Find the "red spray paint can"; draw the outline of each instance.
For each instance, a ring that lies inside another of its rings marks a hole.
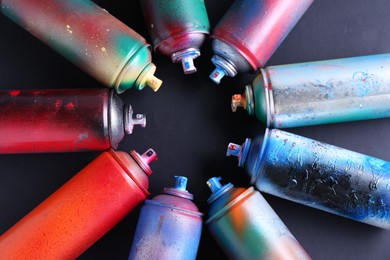
[[[271,56],[276,50],[288,34],[310,6],[314,0],[236,0],[214,29],[211,37],[213,38],[212,45],[214,53],[212,61],[217,68],[211,73],[210,77],[215,83],[219,84],[221,79],[226,75],[233,77],[240,73],[246,73],[255,71],[264,66]]]
[[[0,237],[0,259],[73,259],[79,256],[94,243],[112,228],[148,196],[148,177],[152,172],[148,164],[157,159],[155,152],[151,149],[140,155],[132,150],[130,154],[111,150],[103,153],[13,226]]]
[[[64,89],[42,90],[26,90],[0,91],[0,153],[28,153],[51,152],[68,152],[106,150],[111,147],[116,148],[125,135],[132,133],[134,125],[145,126],[146,122],[144,115],[140,114],[133,115],[133,111],[130,105],[125,105],[114,91],[104,88],[100,89]]]

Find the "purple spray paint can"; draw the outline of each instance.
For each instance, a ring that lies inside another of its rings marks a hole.
[[[171,57],[173,63],[182,63],[184,73],[188,74],[196,72],[193,60],[200,56],[200,48],[209,33],[210,26],[205,5],[204,0],[140,0],[141,5],[154,49],[158,53]]]
[[[186,190],[187,178],[182,176],[175,176],[175,185],[171,188],[164,188],[164,193],[155,197],[151,200],[146,200],[144,205],[141,210],[129,257],[129,259],[196,259],[202,228],[202,217],[203,215],[192,201],[193,195]]]
[[[223,186],[219,182],[221,178],[214,177],[208,180],[207,184],[212,192],[208,200],[210,206],[209,213],[209,217],[206,222],[211,233],[220,245],[228,257],[232,259],[311,259],[293,236],[288,229],[260,193],[252,187],[247,189],[243,188],[236,188],[230,183]]]
[[[219,84],[221,79],[226,75],[233,77],[240,73],[253,72],[264,66],[288,34],[310,6],[314,0],[236,0],[214,29],[211,36],[213,39],[212,44],[214,55],[211,60],[217,68],[211,73],[210,77],[215,83]]]
[[[268,130],[263,134],[252,140],[248,138],[242,146],[233,143],[229,144],[227,154],[237,156],[241,167],[245,166],[254,186],[261,191],[289,200],[368,224],[383,228],[390,229],[390,162],[297,135],[276,129]]]

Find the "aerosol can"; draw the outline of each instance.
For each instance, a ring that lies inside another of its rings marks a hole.
[[[204,0],[140,0],[141,5],[154,49],[158,53],[169,56],[174,63],[181,63],[185,74],[197,72],[193,60],[200,56],[200,48],[209,33],[210,26]]]
[[[142,114],[134,114],[131,105],[125,105],[114,91],[106,88],[99,89],[60,89],[0,91],[0,153],[29,153],[52,152],[69,152],[107,150],[111,147],[116,148],[126,134],[131,134],[135,125],[146,126],[146,117]]]
[[[314,0],[236,0],[219,22],[214,29],[212,33],[212,46],[214,53],[212,61],[217,68],[211,73],[210,77],[215,83],[219,84],[221,79],[226,75],[232,77],[236,76],[239,73],[244,73],[253,72],[264,66],[288,34],[310,6]]]
[[[209,214],[206,224],[211,233],[229,258],[236,259],[311,259],[293,236],[288,229],[260,193],[252,187],[247,189],[243,188],[236,188],[230,183],[222,186],[219,178],[214,177],[208,180],[207,184],[212,192],[208,200],[210,205]]]
[[[202,217],[203,215],[192,201],[193,195],[186,190],[187,178],[183,176],[175,176],[175,185],[171,188],[164,188],[164,193],[155,197],[151,200],[146,200],[144,206],[142,207],[129,257],[129,259],[196,259],[202,228]]]
[[[140,155],[133,150],[130,154],[122,152],[117,152],[112,149],[103,153],[77,174],[23,218],[0,237],[0,259],[75,259],[112,228],[148,196],[148,177],[152,172],[148,164],[157,158],[155,152],[151,149]]]
[[[0,0],[2,13],[73,63],[97,80],[109,87],[115,88],[118,94],[133,87],[140,90],[146,85],[157,91],[162,82],[154,76],[155,66],[151,61],[151,55],[149,47],[144,38],[103,9],[89,0]]]
[[[342,122],[390,117],[390,54],[375,55],[328,60],[267,67],[260,70],[260,74],[256,77],[252,85],[246,86],[244,94],[233,95],[231,105],[234,113],[239,106],[245,108],[250,115],[254,115],[269,128],[284,128]]]
[[[259,136],[253,140],[247,139],[242,146],[230,142],[226,155],[233,155],[238,157],[240,167],[245,166],[254,186],[261,191],[289,200],[345,217],[390,230],[390,162],[351,151],[321,142],[276,129],[267,129],[264,136]]]

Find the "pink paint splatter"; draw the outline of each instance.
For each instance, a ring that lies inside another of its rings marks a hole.
[[[56,99],[55,106],[55,107],[57,110],[60,109],[61,105],[62,107],[62,100],[58,99],[57,101]]]
[[[69,102],[66,106],[66,109],[70,110],[74,110],[75,106],[73,102]]]
[[[13,97],[15,97],[19,95],[21,91],[19,90],[13,90],[15,91],[10,91],[9,94]]]

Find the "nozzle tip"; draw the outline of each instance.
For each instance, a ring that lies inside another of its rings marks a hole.
[[[186,177],[182,176],[174,176],[175,180],[175,183],[173,188],[183,191],[186,191],[186,188],[188,180]]]
[[[212,192],[212,193],[216,193],[217,191],[221,189],[222,185],[221,186],[220,180],[223,178],[219,177],[214,177],[210,178],[207,182],[208,187],[209,187]]]
[[[139,125],[142,127],[146,127],[146,116],[143,114],[133,114],[133,110],[131,106],[129,105],[128,104],[127,111],[125,117],[125,132],[128,134],[132,134],[133,130],[135,125]]]
[[[144,162],[149,165],[151,163],[154,161],[158,160],[157,155],[155,151],[153,149],[149,148],[148,150],[141,155],[141,157],[143,161]]]
[[[161,80],[153,75],[150,75],[146,80],[146,85],[147,85],[151,88],[156,92],[160,88],[162,84],[162,80]]]
[[[190,56],[188,57],[183,57],[181,61],[182,63],[183,70],[185,74],[191,74],[196,72],[197,70],[195,66],[194,67],[194,62],[192,57]]]
[[[213,72],[209,76],[212,81],[217,84],[220,84],[221,80],[226,74],[224,70],[218,67],[216,67]]]
[[[241,147],[242,149],[241,145],[240,145],[233,143],[229,143],[227,150],[227,154],[225,155],[229,156],[233,155],[234,156],[239,157],[241,152]]]
[[[231,104],[231,108],[233,112],[236,112],[238,107],[244,107],[242,108],[246,109],[246,99],[245,94],[241,95],[242,94],[236,94],[232,96]]]

